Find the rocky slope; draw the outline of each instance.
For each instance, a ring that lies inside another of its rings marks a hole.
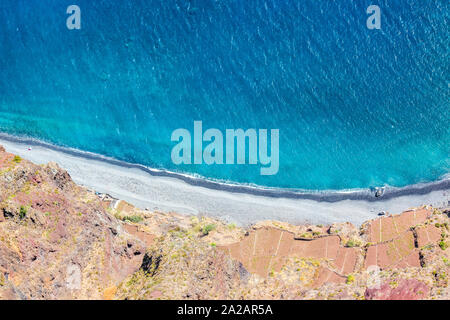
[[[6,152],[0,147],[0,299],[348,299],[449,299],[448,278],[450,262],[448,211],[429,207],[415,208],[396,215],[390,215],[369,221],[359,228],[347,223],[324,226],[292,225],[276,221],[264,221],[247,230],[206,217],[190,217],[171,213],[151,212],[137,209],[125,202],[86,189],[74,184],[67,173],[55,164],[38,166]]]
[[[145,244],[137,238],[129,234],[118,220],[107,213],[96,195],[74,184],[67,173],[52,163],[45,166],[38,166],[0,149],[0,299],[61,299],[102,298],[105,290],[121,281],[131,273],[139,269],[145,253]]]

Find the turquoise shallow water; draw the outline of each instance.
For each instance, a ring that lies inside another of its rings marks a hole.
[[[57,145],[76,148],[151,167],[200,175],[212,179],[274,187],[320,190],[362,188],[384,185],[400,186],[436,180],[449,172],[450,131],[449,78],[449,1],[443,1],[263,1],[76,1],[82,12],[82,29],[69,31],[65,25],[67,1],[21,1],[3,0],[0,8],[0,131],[40,139]],[[276,176],[260,176],[260,166],[242,165],[174,165],[171,161],[171,132],[179,127],[193,130],[193,120],[202,120],[204,128],[255,128],[280,129],[280,169]],[[366,8],[371,4],[378,4],[382,11],[382,30],[366,29]]]

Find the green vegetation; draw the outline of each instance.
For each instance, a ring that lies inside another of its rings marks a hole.
[[[20,156],[16,155],[17,156],[14,156],[13,160],[15,163],[19,163],[23,160],[22,159]]]
[[[354,247],[362,245],[359,243],[361,242],[351,239],[347,241],[346,246],[349,247]]]
[[[347,278],[346,283],[349,284],[353,283],[355,280],[354,276],[353,275],[349,275]]]
[[[303,233],[299,236],[302,238],[312,238],[312,235],[309,233]]]
[[[272,277],[274,277],[275,273],[275,269],[274,271],[273,267],[269,273],[269,276]]]
[[[389,282],[389,284],[391,287],[392,288],[397,288],[398,286],[398,282],[394,280],[393,280]]]
[[[442,250],[446,250],[448,247],[448,243],[445,241],[447,237],[447,234],[444,232],[442,232],[441,235],[441,241],[439,242],[439,246]],[[442,224],[441,227],[443,227],[446,225]]]
[[[439,246],[442,250],[446,250],[448,248],[448,244],[443,240],[442,240],[439,242]]]
[[[144,220],[143,219],[141,216],[133,215],[135,216],[125,216],[121,219],[124,221],[128,221],[134,223],[138,223]]]
[[[442,223],[435,223],[435,227],[440,228],[444,228],[448,230],[448,223],[446,222]]]
[[[227,226],[229,230],[232,230],[236,228],[236,224],[234,223],[229,223],[231,224],[227,224],[229,225]]]
[[[20,220],[22,220],[26,217],[27,211],[27,210],[24,206],[20,206],[19,215]]]
[[[213,230],[216,228],[216,225],[212,224],[209,224],[205,226],[202,229],[202,234],[206,236],[207,235]]]

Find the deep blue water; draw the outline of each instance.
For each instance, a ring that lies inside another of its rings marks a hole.
[[[438,179],[449,172],[450,119],[449,1],[397,0],[303,0],[299,1],[267,0],[166,0],[162,1],[144,0],[118,1],[106,0],[1,0],[0,5],[0,131],[37,138],[58,145],[76,148],[152,167],[197,174],[210,178],[268,186],[309,189],[349,189],[384,185],[401,186]],[[263,128],[280,130],[280,169],[276,176],[260,176],[260,166],[240,165],[205,165],[175,166],[171,161],[171,132],[178,128],[192,129],[194,120],[202,120],[204,128]],[[66,7],[76,3],[81,9],[81,30],[67,30],[66,25]],[[366,8],[372,4],[380,5],[382,30],[366,29]]]

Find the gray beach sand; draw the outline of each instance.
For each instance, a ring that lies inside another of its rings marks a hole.
[[[323,201],[267,196],[213,189],[198,185],[194,185],[176,177],[153,175],[138,168],[129,168],[104,161],[57,150],[49,146],[41,145],[33,145],[31,150],[28,150],[28,144],[8,139],[0,138],[0,145],[4,146],[7,151],[18,155],[37,164],[44,164],[52,160],[68,171],[75,182],[102,193],[107,193],[114,197],[125,200],[141,208],[163,211],[173,211],[183,214],[207,215],[243,226],[249,225],[258,221],[271,219],[295,223],[329,224],[335,222],[350,222],[358,226],[365,221],[376,217],[379,212],[384,211],[392,213],[399,213],[409,208],[424,205],[432,205],[438,207],[447,206],[450,200],[450,192],[449,188],[443,188],[425,193],[421,191],[417,194],[405,194],[395,197],[388,197],[375,201],[345,199],[338,201]]]

